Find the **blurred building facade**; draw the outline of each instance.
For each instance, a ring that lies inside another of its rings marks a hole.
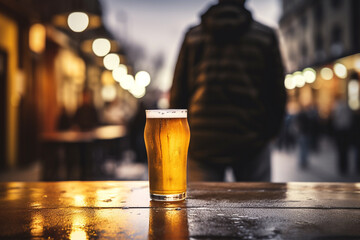
[[[349,100],[349,81],[354,78],[358,81],[358,77],[360,69],[360,56],[356,55],[360,52],[360,34],[357,28],[360,24],[360,17],[358,13],[360,10],[360,2],[355,0],[320,0],[316,1],[306,0],[283,0],[282,5],[283,13],[279,22],[282,45],[282,51],[288,74],[284,82],[285,86],[289,91],[290,101],[294,100],[298,101],[304,99],[318,105],[319,109],[324,116],[328,115],[334,102],[335,97],[338,96]],[[359,100],[348,102],[354,110],[359,108]],[[306,102],[302,104],[310,104]]]
[[[56,131],[58,118],[64,109],[68,115],[72,115],[81,103],[81,95],[85,87],[93,92],[93,103],[100,112],[109,102],[117,100],[123,104],[124,118],[128,118],[136,111],[137,98],[131,93],[121,87],[115,80],[111,71],[105,68],[103,58],[95,55],[92,49],[92,42],[98,38],[107,38],[111,44],[109,52],[119,56],[121,64],[127,69],[125,75],[134,76],[133,68],[128,64],[125,50],[119,42],[115,41],[103,25],[101,7],[100,3],[96,0],[68,0],[55,2],[42,0],[0,0],[0,96],[0,170],[30,163],[36,160],[39,154],[39,143],[42,133]],[[67,19],[71,12],[86,12],[89,20],[85,31],[79,32],[72,31],[68,25]]]

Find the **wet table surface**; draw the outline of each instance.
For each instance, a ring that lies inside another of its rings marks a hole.
[[[175,239],[312,239],[316,240],[329,239],[360,239],[360,183],[193,183],[189,185],[187,200],[173,203],[153,202],[149,199],[148,182],[44,182],[28,183],[18,182],[0,183],[0,239]]]

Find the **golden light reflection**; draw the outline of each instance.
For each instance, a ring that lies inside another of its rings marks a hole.
[[[32,236],[35,237],[41,237],[43,235],[44,227],[44,219],[42,215],[36,212],[32,215],[30,226],[30,231]]]
[[[73,216],[72,229],[72,230],[69,237],[72,240],[81,240],[88,239],[87,236],[87,234],[85,230],[86,224],[86,217],[80,214],[78,214]]]
[[[20,199],[23,191],[24,190],[23,185],[24,187],[24,183],[18,182],[10,182],[7,184],[8,190],[7,188],[5,200],[14,201]]]
[[[105,239],[112,234],[111,230],[115,229],[122,234],[116,239],[146,239],[148,232],[148,228],[149,218],[148,209],[131,208],[131,204],[136,204],[139,200],[141,203],[144,198],[144,194],[137,194],[136,191],[131,192],[120,188],[111,188],[107,189],[100,189],[95,192],[96,199],[95,206],[101,208],[95,212],[94,218],[97,219],[97,224],[96,228],[106,230],[99,233],[99,239]],[[119,203],[120,202],[122,207],[119,209]],[[116,207],[115,209],[111,207]]]
[[[75,195],[74,198],[74,205],[78,207],[82,207],[86,205],[85,203],[85,199],[84,195]]]
[[[301,192],[301,184],[294,182],[290,182],[286,183],[286,185],[287,190],[286,191],[286,200],[289,201],[298,201],[302,200],[304,201],[308,198],[307,194],[306,196],[302,190]]]
[[[123,194],[120,189],[116,188],[108,188],[106,189],[97,189],[96,192],[96,200],[95,205],[98,207],[106,207],[113,206],[115,201],[114,200]]]
[[[82,230],[76,230],[78,231],[73,231],[70,233],[70,237],[68,237],[72,240],[86,240],[87,238],[86,232]]]
[[[47,198],[45,194],[44,193],[44,189],[42,188],[32,188],[30,194],[30,200],[31,198],[30,206],[35,209],[38,209],[42,207]]]
[[[148,238],[149,240],[176,239],[187,239],[189,236],[188,222],[187,217],[187,213],[186,209],[173,208],[169,208],[159,207],[159,203],[150,202],[149,225],[149,231]]]

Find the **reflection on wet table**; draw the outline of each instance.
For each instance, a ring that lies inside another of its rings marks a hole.
[[[67,182],[35,183],[10,182],[0,184],[0,239],[145,239],[346,239],[360,239],[360,183],[354,183],[253,183],[194,183],[189,186],[187,201],[169,203],[149,201],[148,182]]]

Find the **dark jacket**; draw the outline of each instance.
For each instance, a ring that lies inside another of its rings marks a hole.
[[[181,48],[176,66],[171,93],[170,108],[187,108],[191,135],[189,154],[193,158],[199,161],[208,161],[229,163],[246,158],[259,152],[279,131],[284,113],[286,94],[283,85],[283,69],[276,36],[273,30],[253,20],[250,13],[242,6],[235,4],[220,4],[211,7],[202,17],[201,24],[192,28],[187,32]]]

